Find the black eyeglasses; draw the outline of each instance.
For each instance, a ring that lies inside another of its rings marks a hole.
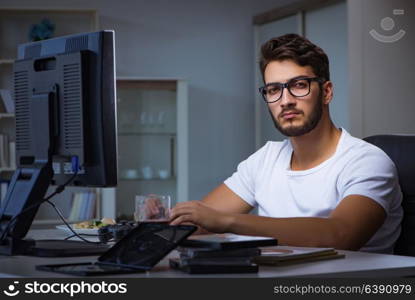
[[[299,77],[291,79],[286,83],[279,83],[277,82],[273,83],[269,83],[264,86],[259,88],[259,91],[263,98],[266,103],[272,103],[278,101],[282,96],[285,87],[287,88],[291,95],[295,97],[303,97],[307,96],[310,92],[311,88],[311,82],[315,81],[321,84],[325,82],[324,78],[316,77]]]

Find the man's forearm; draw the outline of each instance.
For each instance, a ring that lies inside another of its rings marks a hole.
[[[243,214],[234,214],[229,217],[228,232],[239,234],[259,236],[269,236],[277,238],[280,244],[284,244],[296,246],[323,247],[332,247],[340,249],[357,249],[361,246],[347,239],[347,236],[338,221],[330,218],[318,218],[314,217],[294,218],[274,218]]]

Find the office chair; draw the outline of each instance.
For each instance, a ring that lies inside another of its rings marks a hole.
[[[415,135],[375,135],[364,138],[364,140],[382,149],[391,159],[395,163],[398,173],[399,181],[403,195],[402,203],[404,214],[402,224],[402,229],[401,234],[395,246],[394,253],[400,255],[415,256]]]

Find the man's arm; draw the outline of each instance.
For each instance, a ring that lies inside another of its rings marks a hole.
[[[269,236],[277,238],[281,244],[286,244],[296,246],[325,247],[333,247],[339,249],[345,249],[356,250],[362,247],[382,225],[386,217],[384,209],[372,199],[358,195],[352,195],[345,197],[328,218],[305,217],[297,218],[280,218],[262,217],[243,213],[242,207],[240,213],[230,212],[232,206],[226,207],[212,208],[211,204],[216,202],[208,198],[203,201],[194,201],[179,203],[172,211],[172,224],[179,224],[183,222],[192,222],[212,232],[230,232],[238,234],[264,236]]]
[[[235,193],[224,184],[221,184],[213,190],[200,201],[210,208],[220,211],[224,212],[241,214],[248,213],[254,208],[248,204]],[[197,230],[194,234],[207,234],[211,233],[211,232],[199,225]],[[186,224],[190,224],[197,225],[197,224],[190,222],[185,222]]]
[[[246,202],[224,184],[223,183],[213,190],[207,195],[201,201],[208,206],[217,210],[224,212],[240,214],[247,213],[252,210],[253,207]]]

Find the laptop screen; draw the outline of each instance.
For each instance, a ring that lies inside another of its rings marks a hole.
[[[141,269],[149,269],[155,265],[180,243],[184,239],[196,230],[196,226],[190,226],[184,225],[172,226],[164,223],[140,223],[137,227],[133,229],[121,240],[110,249],[98,258],[98,263],[121,265]]]

